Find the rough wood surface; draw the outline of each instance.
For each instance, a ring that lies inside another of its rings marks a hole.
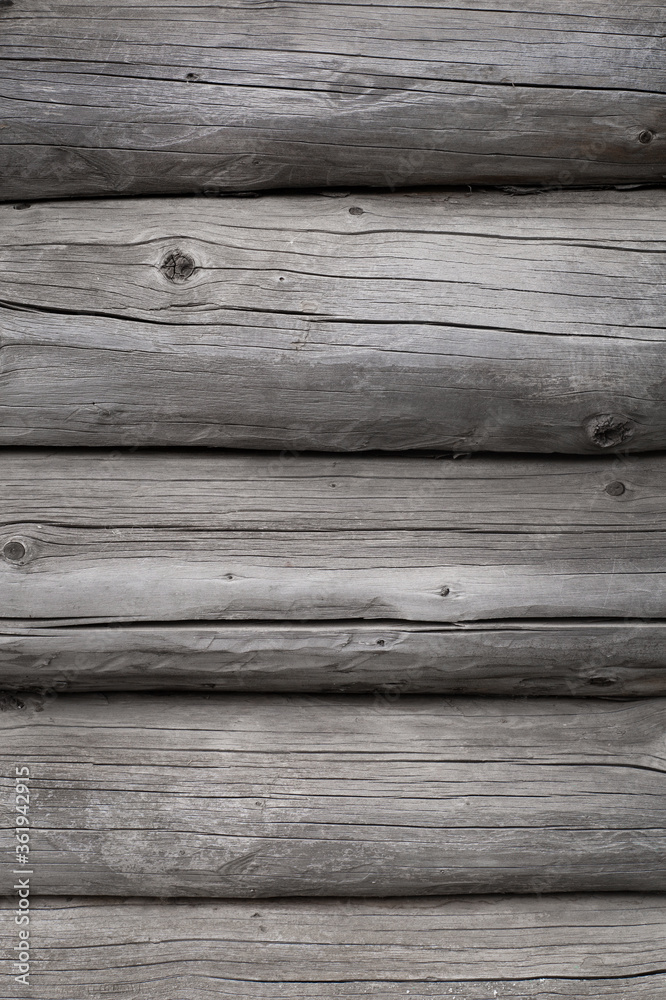
[[[253,200],[168,199],[38,204],[24,211],[0,205],[2,289],[0,349],[2,386],[0,443],[35,445],[191,445],[334,451],[419,448],[598,453],[608,449],[642,450],[666,447],[666,392],[661,374],[664,364],[666,190],[609,192],[561,192],[521,198],[502,193],[362,195],[339,199],[314,196],[270,196]]]
[[[655,532],[604,531],[520,533],[410,530],[301,532],[218,532],[204,529],[72,528],[32,524],[15,524],[3,537],[0,584],[3,615],[12,618],[80,618],[92,621],[119,621],[388,618],[448,622],[503,618],[582,617],[662,618],[666,604],[663,537]]]
[[[659,456],[587,459],[471,456],[465,459],[362,456],[343,457],[161,453],[112,454],[6,450],[0,456],[0,606],[4,618],[97,621],[392,619],[444,622],[515,618],[663,618],[666,607],[664,508],[666,457]]]
[[[336,894],[366,896],[484,892],[619,891],[666,889],[666,800],[665,796],[666,700],[656,698],[627,702],[561,699],[502,699],[405,697],[391,703],[373,697],[133,695],[71,695],[65,698],[6,699],[0,721],[4,733],[2,774],[13,775],[16,763],[30,767],[33,891],[41,894],[255,896]],[[3,847],[15,846],[13,800],[8,786],[3,789]],[[6,868],[0,885],[9,893],[15,877]]]
[[[402,694],[422,693],[630,697],[666,694],[666,623],[502,622],[489,625],[428,626],[394,622],[374,624],[358,622],[302,625],[254,623],[250,626],[224,624],[100,627],[32,627],[0,620],[0,688],[15,692],[36,689],[45,693],[152,689],[237,691],[372,692],[389,703]]]
[[[664,7],[639,0],[578,5],[557,0],[407,3],[237,2],[173,3],[166,9],[125,0],[105,8],[91,2],[6,0],[0,11],[3,32],[1,152],[2,196],[13,199],[107,194],[172,193],[309,186],[534,182],[561,185],[664,179],[664,164]]]
[[[662,1000],[666,990],[662,947],[666,932],[666,905],[662,894],[607,894],[532,897],[525,896],[379,900],[311,899],[156,902],[147,900],[35,899],[32,906],[31,933],[39,957],[31,971],[30,990],[13,990],[11,954],[16,940],[7,920],[3,925],[2,1000],[37,991],[41,1000],[89,1000],[92,981],[99,996],[152,1000],[236,998],[246,1000],[359,1000],[364,997],[457,1000]],[[16,904],[11,898],[2,901],[7,908]]]
[[[662,532],[666,530],[666,453],[590,457],[483,455],[336,455],[188,450],[141,450],[0,448],[0,526],[29,521],[76,528],[166,528],[293,532],[415,530],[530,533],[554,530],[584,533],[588,531]]]

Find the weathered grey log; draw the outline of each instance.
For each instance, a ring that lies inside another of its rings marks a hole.
[[[242,2],[174,3],[166,9],[123,1],[102,17],[97,4],[6,0],[0,11],[3,32],[1,169],[3,198],[34,198],[108,194],[219,192],[227,190],[311,186],[534,182],[562,186],[621,181],[661,181],[666,173],[665,153],[663,7],[637,0],[626,6],[607,1],[584,7],[555,0],[411,4],[293,2],[283,5]]]
[[[347,199],[295,196],[219,200],[199,199],[52,203],[19,212],[0,205],[2,286],[1,325],[2,390],[0,443],[35,445],[190,445],[336,451],[415,449],[593,452],[666,447],[666,391],[661,373],[664,367],[666,190],[649,191],[553,193],[520,199],[503,193],[364,195]]]
[[[523,896],[376,900],[310,899],[157,902],[152,900],[36,899],[32,903],[31,936],[35,951],[29,990],[14,987],[12,957],[17,938],[8,921],[3,924],[0,998],[9,1000],[36,990],[41,1000],[89,1000],[92,982],[98,996],[153,1000],[241,998],[245,1000],[356,1000],[365,997],[455,1000],[664,1000],[666,980],[663,968],[663,944],[666,933],[666,905],[662,894],[609,894],[532,897]]]
[[[333,619],[362,618],[446,622],[515,618],[663,618],[666,609],[665,532],[666,456],[638,456],[592,460],[471,456],[464,460],[350,456],[340,457],[158,453],[119,454],[7,451],[0,457],[2,513],[0,517],[0,606],[4,618],[114,621]]]
[[[80,528],[172,528],[229,531],[308,531],[461,530],[510,533],[612,531],[666,531],[666,453],[591,457],[484,455],[328,455],[190,450],[140,450],[0,448],[0,525],[7,528],[20,521]]]
[[[666,700],[656,698],[632,702],[556,699],[403,698],[396,702],[370,698],[197,695],[134,695],[71,695],[65,698],[6,699],[0,722],[3,732],[3,846],[14,851],[13,772],[17,763],[30,768],[30,865],[41,894],[255,896],[336,894],[366,896],[484,892],[619,891],[666,889]],[[15,878],[7,866],[1,877],[2,890],[10,893]]]
[[[441,622],[504,618],[581,617],[662,618],[666,607],[665,538],[658,532],[607,531],[520,533],[427,530],[260,532],[135,528],[68,528],[30,523],[13,525],[10,532],[4,531],[0,575],[0,598],[4,615],[10,618],[82,618],[91,622],[118,621],[389,618]]]
[[[502,622],[484,625],[429,626],[395,622],[327,624],[220,624],[102,627],[31,627],[0,620],[0,688],[12,693],[34,688],[45,693],[150,689],[288,692],[292,691],[352,693],[371,692],[391,703],[401,694],[422,693],[518,695],[561,695],[619,697],[666,695],[666,624],[662,622]]]

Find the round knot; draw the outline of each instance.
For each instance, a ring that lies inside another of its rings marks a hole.
[[[654,138],[654,134],[651,130],[647,130],[647,129],[640,132],[638,136],[638,141],[643,144],[647,144],[651,142]]]
[[[588,438],[593,445],[603,449],[614,448],[619,446],[633,437],[635,430],[633,422],[627,418],[612,414],[599,414],[588,418],[585,424],[585,430]]]
[[[26,547],[19,539],[11,539],[3,545],[2,553],[4,558],[9,562],[17,564],[21,562],[26,555]]]
[[[192,257],[181,251],[175,250],[169,252],[165,257],[160,265],[160,269],[167,279],[173,282],[181,282],[187,280],[194,272],[196,266]]]
[[[606,493],[612,496],[621,496],[625,491],[625,487],[623,483],[619,481],[614,481],[610,483],[605,487]]]

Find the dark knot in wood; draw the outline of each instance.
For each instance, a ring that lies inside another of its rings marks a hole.
[[[643,144],[647,144],[651,142],[654,137],[654,133],[649,130],[644,130],[640,132],[638,137],[638,141]]]
[[[181,282],[187,280],[194,272],[196,266],[192,257],[185,253],[178,250],[168,252],[160,265],[160,269],[167,279],[174,282]]]
[[[16,539],[12,539],[5,544],[2,550],[3,557],[9,562],[16,563],[20,563],[24,558],[26,554],[26,547],[22,542]]]
[[[632,420],[611,414],[600,414],[589,418],[585,427],[586,433],[592,444],[604,449],[617,447],[633,437],[635,429]]]
[[[625,491],[625,487],[623,483],[619,481],[614,481],[610,483],[605,487],[606,493],[612,496],[621,496]]]

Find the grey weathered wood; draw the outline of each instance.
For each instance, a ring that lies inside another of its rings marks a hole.
[[[503,618],[580,617],[662,618],[666,609],[665,548],[663,536],[656,532],[597,531],[571,532],[553,530],[529,533],[419,530],[389,531],[260,532],[135,528],[69,528],[24,522],[2,532],[4,557],[0,565],[0,598],[4,616],[11,618],[85,618],[96,621],[210,620],[384,618],[445,622]],[[7,557],[17,551],[26,554],[18,560]]]
[[[124,621],[387,618],[439,622],[491,619],[585,617],[662,618],[666,609],[666,539],[663,528],[666,458],[657,455],[594,460],[474,456],[464,460],[364,457],[284,459],[274,455],[138,453],[134,455],[42,451],[34,454],[7,449],[1,458],[3,514],[0,520],[0,606],[4,618]]]
[[[168,9],[124,1],[101,13],[98,4],[10,0],[0,10],[3,33],[1,150],[2,196],[14,199],[106,194],[173,193],[309,186],[534,182],[562,185],[664,179],[664,14],[660,5],[635,1],[628,5],[600,2],[584,6],[552,0],[473,3],[392,4],[297,2],[270,4],[243,2],[174,3]]]
[[[664,365],[666,190],[609,192],[561,192],[520,199],[504,193],[363,195],[341,200],[314,196],[271,196],[254,200],[169,199],[38,204],[22,212],[0,205],[2,290],[0,349],[2,380],[0,443],[35,445],[196,445],[307,450],[414,449],[592,452],[662,448],[666,445],[666,394],[660,373]]]
[[[6,737],[2,748],[4,785],[10,786],[17,761],[31,769],[31,862],[41,894],[256,896],[331,894],[367,896],[518,891],[664,890],[666,886],[666,700],[655,698],[633,702],[557,699],[404,698],[392,703],[371,697],[134,695],[71,695],[65,698],[6,699],[0,722]],[[3,794],[3,846],[14,847],[13,801],[7,786]],[[10,892],[14,876],[6,868],[0,886]]]
[[[666,453],[590,457],[486,455],[327,455],[189,450],[141,450],[0,448],[0,526],[29,521],[77,528],[138,527],[284,532],[406,529],[517,532],[666,531]]]
[[[295,625],[256,623],[251,625],[219,624],[105,627],[30,627],[6,621],[0,624],[0,687],[11,692],[34,688],[48,693],[80,691],[163,689],[239,691],[373,692],[388,703],[407,693],[610,696],[625,697],[666,694],[666,624],[659,622],[500,622],[490,625],[427,626],[393,622]]]
[[[38,955],[26,993],[38,990],[39,1000],[88,1000],[92,981],[98,994],[152,1000],[242,998],[246,1000],[357,1000],[362,997],[455,1000],[581,1000],[662,1000],[666,987],[663,965],[663,942],[666,935],[666,905],[661,894],[611,894],[544,897],[488,897],[372,900],[310,899],[157,902],[152,900],[34,899],[30,926]],[[10,959],[16,936],[5,921],[2,936],[2,1000],[15,1000]]]

